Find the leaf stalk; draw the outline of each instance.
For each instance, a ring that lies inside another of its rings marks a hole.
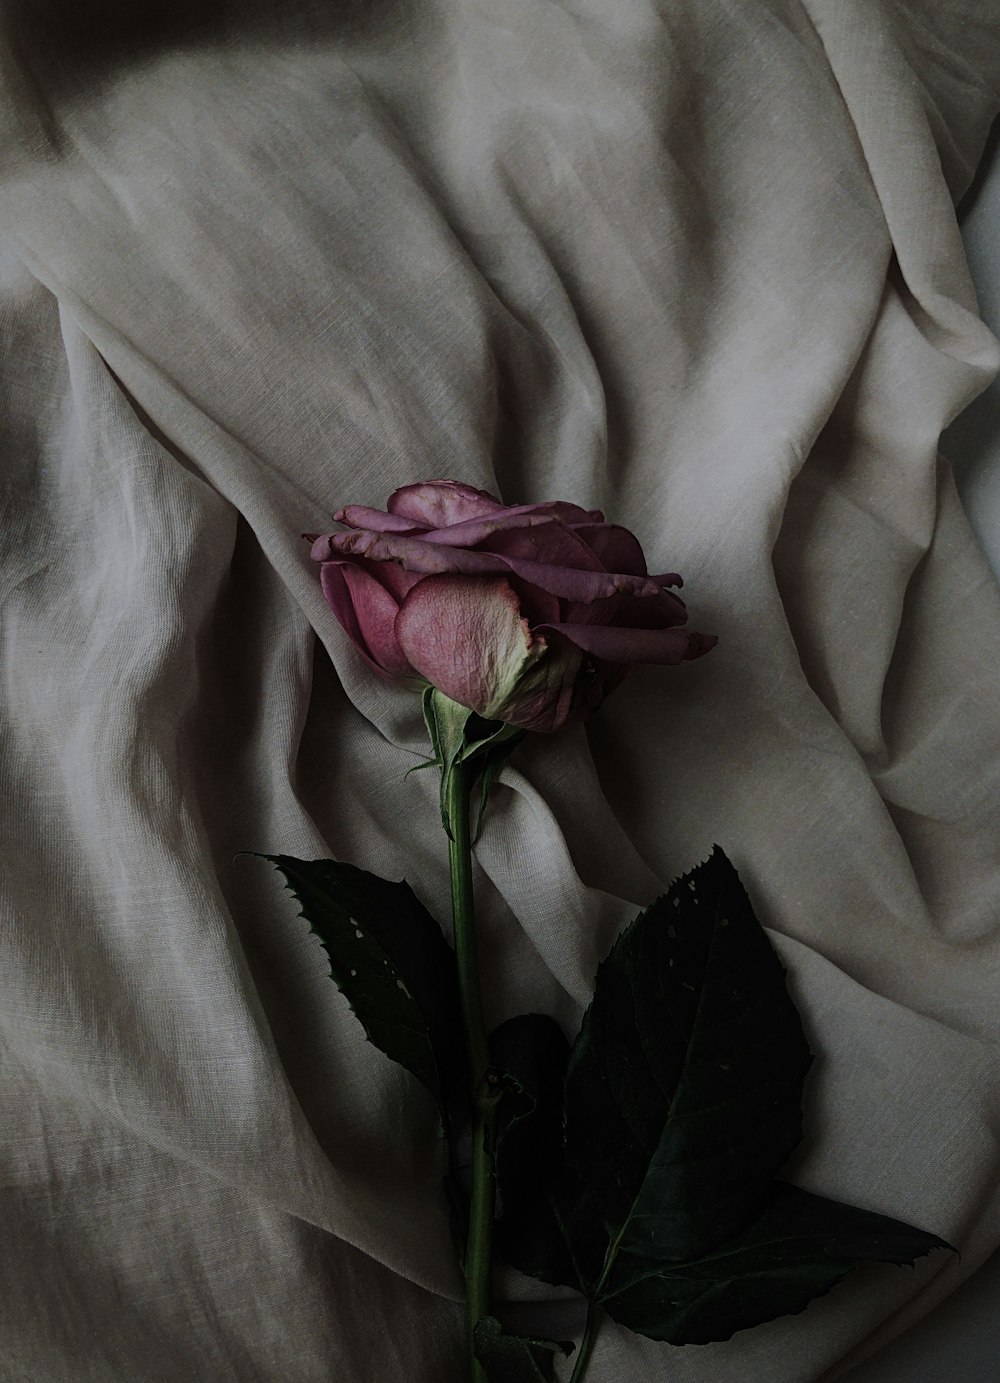
[[[588,1305],[584,1331],[576,1356],[574,1366],[569,1383],[579,1383],[583,1378],[591,1357],[601,1316],[600,1308],[593,1301],[588,1301]]]

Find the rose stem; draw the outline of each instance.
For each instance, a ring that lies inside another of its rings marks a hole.
[[[486,1371],[476,1358],[473,1334],[478,1319],[491,1313],[491,1258],[494,1204],[493,1150],[496,1120],[496,1102],[487,1085],[489,1054],[479,979],[474,914],[470,828],[470,802],[473,777],[467,764],[452,764],[446,785],[446,810],[450,827],[449,856],[454,936],[468,1063],[473,1123],[472,1138],[472,1180],[465,1271],[467,1291],[468,1340],[471,1383],[486,1383]]]
[[[583,1378],[591,1356],[600,1320],[600,1309],[593,1303],[589,1301],[584,1331],[576,1356],[575,1363],[569,1383],[579,1383]]]

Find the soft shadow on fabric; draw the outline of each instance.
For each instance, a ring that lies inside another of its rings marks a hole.
[[[32,79],[50,95],[57,96],[99,83],[106,75],[134,62],[143,62],[170,48],[279,37],[305,42],[330,32],[348,32],[375,19],[390,26],[400,0],[215,0],[145,0],[137,6],[126,0],[88,0],[78,4],[68,0],[7,0],[0,8],[0,43]]]

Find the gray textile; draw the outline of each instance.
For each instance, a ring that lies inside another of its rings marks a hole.
[[[941,430],[995,375],[999,349],[977,317],[954,215],[1000,101],[1000,24],[989,0],[381,1],[308,22],[177,27],[141,52],[71,51],[21,18],[6,25],[0,93],[0,433],[6,509],[2,572],[3,824],[0,1378],[35,1382],[444,1383],[461,1378],[461,1295],[439,1195],[440,1153],[425,1095],[365,1041],[275,875],[240,849],[338,856],[411,883],[444,916],[448,881],[430,774],[406,778],[424,744],[417,702],[372,680],[327,610],[301,538],[344,502],[379,504],[397,483],[446,475],[496,490],[508,502],[571,498],[636,529],[655,569],[683,572],[694,625],[721,636],[715,653],[681,669],[636,671],[588,729],[528,743],[505,774],[477,852],[490,1016],[543,1007],[573,1029],[598,960],[633,909],[720,841],[740,868],[784,957],[816,1051],[799,1184],[921,1224],[962,1247],[908,1270],[866,1269],[806,1312],[711,1347],[675,1351],[607,1326],[594,1353],[594,1383],[812,1383],[902,1330],[958,1285],[1000,1242],[997,1129],[1000,1112],[1000,597],[936,451]],[[527,1319],[548,1290],[511,1273],[498,1284]]]

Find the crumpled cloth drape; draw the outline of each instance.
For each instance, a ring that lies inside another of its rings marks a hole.
[[[397,484],[453,476],[516,502],[573,499],[635,529],[654,569],[683,572],[692,623],[721,639],[711,656],[677,669],[638,669],[588,727],[526,743],[502,777],[476,854],[489,1017],[543,1008],[575,1031],[599,960],[634,911],[720,842],[736,863],[780,952],[818,1057],[808,1083],[807,1137],[787,1176],[807,1188],[916,1223],[959,1246],[908,1269],[865,1268],[803,1313],[712,1346],[674,1350],[606,1324],[591,1364],[594,1383],[800,1383],[827,1378],[928,1311],[1000,1244],[1000,596],[960,508],[939,433],[997,372],[998,346],[978,318],[954,215],[1000,103],[1000,29],[991,0],[533,0],[376,0],[278,20],[236,7],[214,30],[181,9],[148,43],[67,40],[56,19],[7,13],[0,66],[0,451],[3,467],[3,911],[0,965],[0,1375],[30,1382],[449,1383],[462,1377],[462,1296],[439,1189],[441,1151],[424,1091],[365,1040],[277,875],[247,850],[342,858],[411,884],[446,919],[448,878],[431,774],[404,776],[424,752],[418,699],[372,678],[325,606],[302,532],[325,530],[340,503],[380,504]],[[570,1295],[504,1272],[497,1285],[515,1323],[581,1325]]]

